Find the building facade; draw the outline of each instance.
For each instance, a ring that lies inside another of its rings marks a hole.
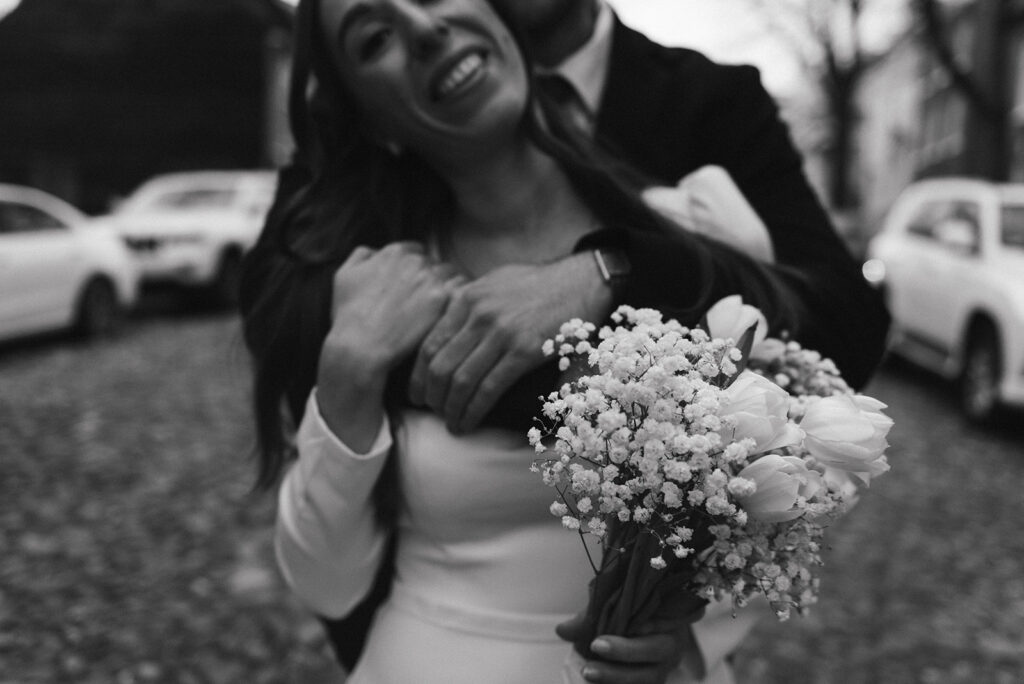
[[[938,58],[927,34],[921,27],[913,27],[865,72],[858,94],[858,107],[861,117],[857,138],[856,174],[861,202],[859,223],[865,240],[880,228],[881,221],[898,192],[915,179],[953,175],[983,178],[995,181],[1024,181],[1024,0],[975,0],[958,6],[944,18],[949,51],[974,92],[970,94]]]
[[[276,0],[24,0],[0,25],[0,181],[30,185],[53,193],[92,213],[103,212],[113,200],[155,173],[212,168],[254,168],[274,165],[283,158],[289,146],[282,116],[290,48],[291,10]]]

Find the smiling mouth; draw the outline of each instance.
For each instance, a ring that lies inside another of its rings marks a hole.
[[[432,90],[432,97],[435,102],[452,96],[462,91],[473,81],[475,76],[481,73],[485,63],[485,54],[481,52],[471,52],[458,61],[440,78],[438,83]]]

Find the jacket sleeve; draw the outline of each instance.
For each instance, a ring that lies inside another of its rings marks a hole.
[[[356,454],[332,434],[320,415],[313,390],[297,435],[298,459],[286,474],[279,492],[275,537],[275,549],[279,566],[288,585],[309,608],[320,615],[333,618],[347,615],[370,590],[387,547],[388,534],[377,521],[371,493],[393,443],[386,418],[375,441],[367,454]]]
[[[705,238],[681,241],[675,237],[625,228],[616,238],[634,266],[622,292],[621,303],[655,307],[694,324],[712,303],[729,294],[741,294],[746,302],[763,309],[776,334],[788,333],[790,337],[834,360],[851,386],[862,387],[881,359],[890,319],[878,293],[862,279],[859,268],[841,240],[802,171],[802,161],[770,95],[764,90],[755,67],[717,66],[690,95],[705,103],[697,120],[696,155],[701,164],[716,164],[726,169],[769,230],[776,257],[775,264],[762,264],[727,246]]]

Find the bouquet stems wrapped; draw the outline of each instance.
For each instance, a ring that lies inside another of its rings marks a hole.
[[[687,587],[690,572],[685,568],[658,570],[652,568],[647,560],[660,552],[660,541],[653,535],[634,524],[627,523],[613,526],[608,535],[608,546],[603,555],[600,569],[590,584],[590,596],[581,633],[573,645],[579,654],[588,659],[597,657],[590,651],[590,643],[599,635],[638,636],[659,615],[687,615],[706,604],[706,600],[698,598]]]

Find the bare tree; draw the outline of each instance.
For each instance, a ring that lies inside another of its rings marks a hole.
[[[966,134],[970,140],[974,155],[966,161],[964,171],[999,180],[1005,179],[1009,171],[1010,158],[1009,129],[1008,125],[1010,103],[1007,98],[1006,77],[1008,67],[1006,23],[1011,3],[1007,0],[974,0],[973,14],[974,48],[968,55],[957,54],[946,7],[949,3],[938,0],[909,0],[921,28],[924,42],[938,64],[948,77],[950,84],[967,102],[969,115]]]
[[[827,172],[827,198],[832,207],[839,210],[853,208],[858,198],[851,178],[854,133],[857,120],[856,94],[867,60],[864,44],[864,11],[871,0],[749,0],[760,12],[768,26],[791,47],[807,73],[814,74],[820,89],[824,110],[826,136],[824,150]]]

